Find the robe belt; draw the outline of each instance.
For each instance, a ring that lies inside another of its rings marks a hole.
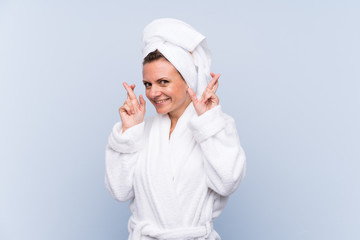
[[[158,239],[189,239],[189,238],[193,239],[205,240],[210,234],[213,230],[213,225],[212,221],[207,222],[205,225],[196,227],[173,228],[171,229],[162,229],[153,224],[146,222],[136,222],[132,218],[129,223],[134,227],[133,234],[133,240],[141,240],[141,236],[147,236]]]

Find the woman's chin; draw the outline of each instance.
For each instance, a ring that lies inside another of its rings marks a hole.
[[[158,114],[167,114],[168,112],[166,109],[162,108],[155,108]]]

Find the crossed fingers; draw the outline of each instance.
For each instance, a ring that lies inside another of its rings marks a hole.
[[[134,100],[137,100],[136,96],[133,90],[134,90],[135,86],[135,84],[133,84],[130,86],[125,82],[124,81],[123,85],[125,88],[127,92],[128,99],[132,100],[136,99]]]
[[[208,85],[207,86],[200,99],[200,101],[207,101],[208,99],[216,97],[216,95],[215,94],[218,87],[218,80],[220,76],[220,74],[215,74],[211,72],[211,74],[210,74],[212,78]]]
[[[129,115],[134,114],[139,107],[140,105],[134,92],[135,84],[133,84],[130,86],[125,82],[124,81],[123,85],[127,92],[127,98],[123,106],[123,107]],[[143,100],[141,94],[140,96],[140,103]]]
[[[193,89],[189,88],[188,91],[194,105],[195,109],[199,115],[203,114],[203,113],[217,105],[218,105],[219,101],[219,99],[215,94],[219,84],[218,81],[220,74],[210,73],[210,74],[212,78],[205,89],[200,99],[198,99]]]
[[[220,74],[216,74],[212,72],[210,74],[212,78],[207,87],[207,89],[211,90],[214,93],[216,93],[216,91],[218,87],[219,83],[218,85],[218,80],[220,76]]]

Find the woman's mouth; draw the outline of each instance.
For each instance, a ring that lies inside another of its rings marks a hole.
[[[162,104],[168,101],[169,99],[170,101],[170,98],[166,98],[168,99],[165,99],[154,101],[156,104]]]

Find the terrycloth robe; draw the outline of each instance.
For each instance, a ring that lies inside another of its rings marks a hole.
[[[230,194],[234,192],[244,177],[246,166],[245,154],[240,144],[234,121],[231,117],[222,112],[221,106],[217,106],[201,115],[197,114],[191,102],[178,121],[170,139],[169,134],[171,122],[167,114],[156,116],[128,129],[123,134],[121,122],[116,123],[111,132],[106,150],[106,167],[105,182],[108,189],[115,199],[122,201],[130,200],[130,208],[132,215],[129,220],[129,240],[178,239],[219,240],[219,236],[213,228],[212,222],[223,210]]]

